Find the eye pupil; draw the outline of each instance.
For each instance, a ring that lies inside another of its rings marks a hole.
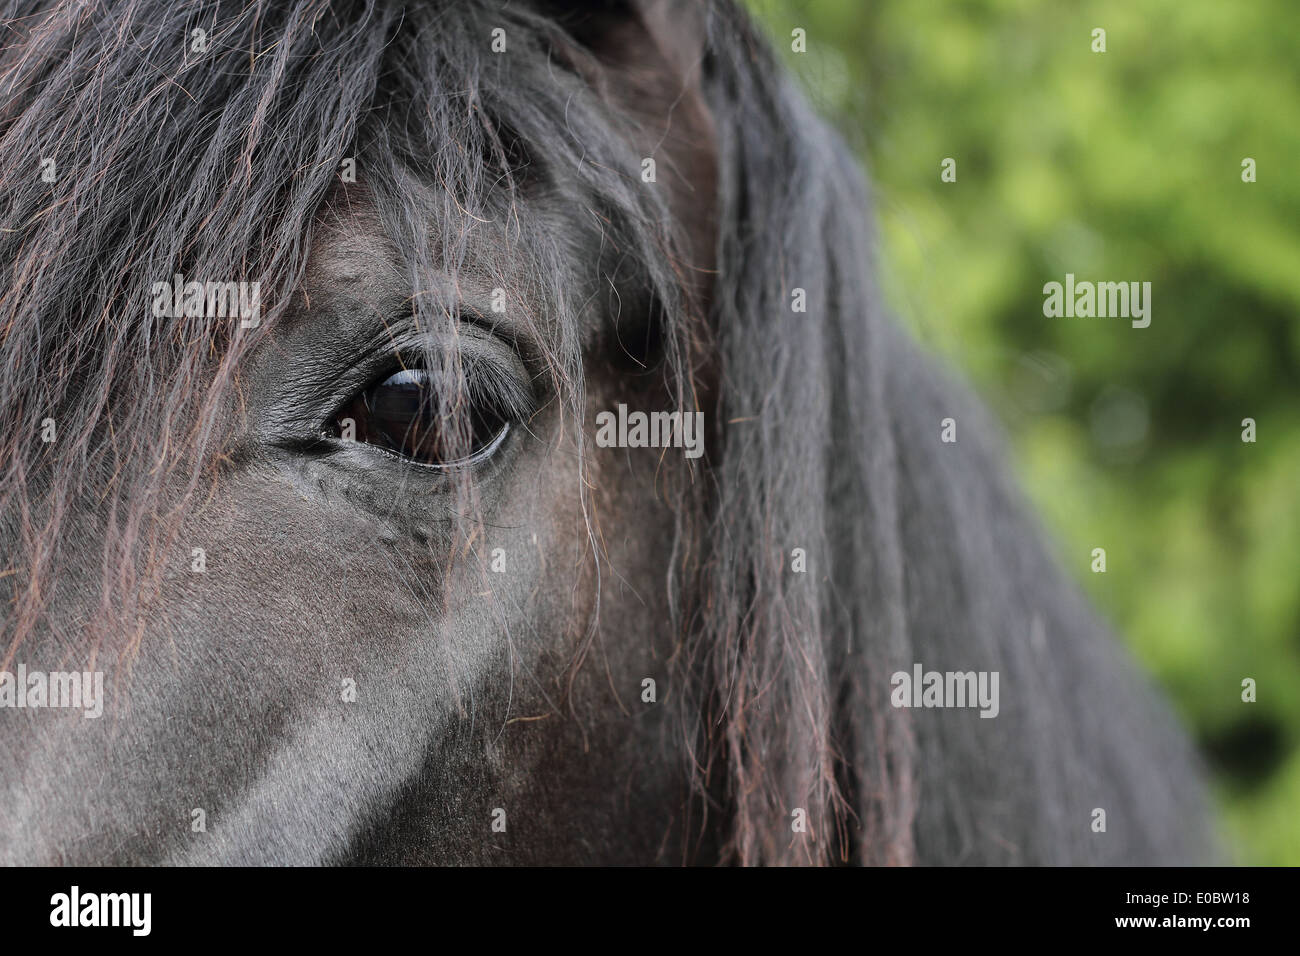
[[[438,466],[451,466],[471,463],[495,448],[508,428],[508,420],[491,409],[475,407],[460,415],[441,410],[428,370],[410,367],[393,373],[352,400],[334,420],[335,437],[347,434],[342,424],[350,419],[355,425],[354,440],[373,445],[420,463]]]

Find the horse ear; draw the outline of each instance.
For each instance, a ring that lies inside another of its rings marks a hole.
[[[566,12],[558,17],[570,35],[591,53],[598,65],[597,75],[588,77],[597,91],[628,121],[629,139],[642,157],[641,180],[665,190],[669,209],[687,244],[683,275],[690,290],[705,299],[715,262],[718,159],[717,135],[704,84],[710,5],[696,0],[609,0],[587,4],[561,4]]]

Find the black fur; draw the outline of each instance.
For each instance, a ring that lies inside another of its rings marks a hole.
[[[112,717],[88,730],[45,714],[0,713],[0,861],[346,862],[1183,863],[1211,853],[1202,781],[1185,738],[1051,559],[1012,485],[992,426],[888,321],[874,286],[866,201],[855,162],[792,86],[745,15],[730,3],[594,3],[62,2],[22,0],[5,5],[0,104],[0,363],[6,665],[95,659],[112,673]],[[509,290],[511,332],[536,400],[518,451],[492,475],[461,474],[440,485],[314,439],[320,403],[360,348],[399,315],[447,386],[439,406],[450,429],[468,385],[462,356],[468,320],[495,286]],[[593,449],[592,414],[621,400],[706,412],[711,440],[699,467],[649,451]],[[149,315],[150,284],[175,274],[261,280],[265,313],[260,330]],[[1001,672],[1001,714],[892,708],[889,675],[918,661],[929,669]],[[368,676],[361,705],[338,707],[338,679]],[[479,563],[502,541],[515,570],[500,580]],[[214,551],[214,569],[198,580],[186,567],[196,541]],[[662,684],[653,709],[637,697],[645,675]],[[191,808],[209,808],[210,833],[191,832]],[[488,826],[498,805],[511,817],[510,837]],[[338,169],[355,156],[358,183],[340,184]],[[44,418],[58,422],[57,443],[38,441]],[[958,442],[940,442],[942,419],[957,420]],[[37,174],[50,155],[62,170],[53,184]],[[640,179],[645,156],[658,160],[658,183]],[[208,53],[189,49],[193,29],[207,31]],[[794,810],[808,811],[809,833],[791,831]],[[1106,809],[1107,832],[1091,832],[1093,808]],[[807,553],[807,573],[791,571],[794,548]]]

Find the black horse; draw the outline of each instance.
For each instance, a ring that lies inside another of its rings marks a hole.
[[[974,402],[923,360],[883,313],[873,283],[867,202],[854,161],[782,74],[767,45],[733,2],[313,0],[7,0],[0,44],[0,443],[0,571],[9,698],[0,712],[0,861],[40,863],[558,863],[1163,863],[1205,860],[1214,851],[1200,774],[1185,738],[1054,563],[1004,471],[1005,454]],[[55,705],[57,674],[103,673],[102,717]],[[947,683],[906,686],[918,669]]]

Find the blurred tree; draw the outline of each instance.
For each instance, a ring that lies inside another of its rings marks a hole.
[[[1018,0],[816,0],[750,0],[804,86],[869,167],[877,204],[881,275],[889,305],[928,344],[972,380],[1008,425],[1026,486],[1058,541],[1063,560],[1174,701],[1214,770],[1229,840],[1245,863],[1300,864],[1300,365],[1300,176],[1300,5],[1291,0],[1088,0],[1072,4]],[[1081,279],[1152,282],[1152,325],[1138,330],[1122,319],[1045,318],[1042,287],[1069,272]],[[1094,547],[1107,549],[1107,573],[1089,571]],[[1242,680],[1257,681],[1257,703],[1242,702]],[[791,51],[793,29],[806,30],[806,53]],[[1241,441],[1245,418],[1255,419],[1257,441]],[[955,159],[955,182],[941,181],[942,162]],[[1096,28],[1105,29],[1106,52],[1093,52]],[[1256,182],[1243,182],[1245,159],[1254,160]]]

